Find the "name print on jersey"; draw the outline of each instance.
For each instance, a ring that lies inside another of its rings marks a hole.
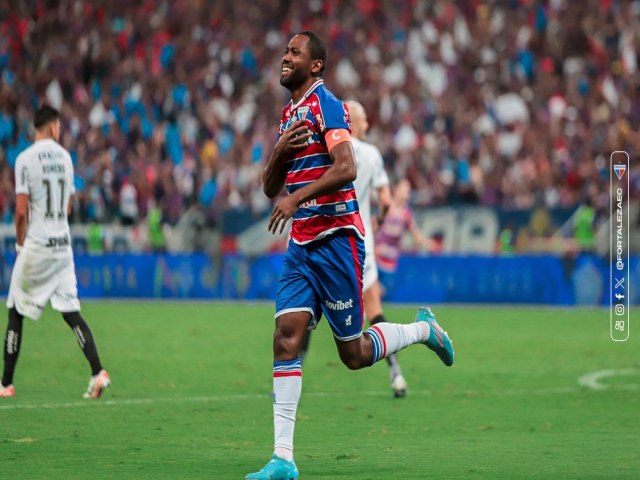
[[[63,154],[60,152],[44,151],[38,153],[38,159],[41,163],[44,160],[49,160],[60,159],[64,158]]]
[[[42,170],[44,174],[53,173],[59,173],[64,174],[66,170],[65,169],[64,165],[60,164],[44,164],[46,165],[42,165]]]

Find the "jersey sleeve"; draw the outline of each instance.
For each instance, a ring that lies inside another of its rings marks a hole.
[[[16,161],[15,168],[15,190],[16,194],[29,194],[29,172],[28,167],[26,163],[24,155],[19,155]]]
[[[372,146],[371,151],[371,156],[373,168],[373,177],[372,184],[374,188],[379,188],[384,186],[388,186],[390,182],[387,174],[384,168],[384,163],[381,155],[379,151],[376,147]]]
[[[348,109],[344,103],[331,95],[327,95],[322,99],[321,106],[321,113],[324,120],[320,123],[321,127],[321,133],[324,134],[328,131],[334,129],[345,129],[351,132],[350,123],[350,119]]]

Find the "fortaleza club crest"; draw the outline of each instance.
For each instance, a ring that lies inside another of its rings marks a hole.
[[[614,164],[613,168],[615,173],[619,180],[621,180],[626,170],[626,165],[622,164]]]
[[[308,106],[302,106],[297,109],[296,116],[298,120],[305,120],[307,117],[308,112],[310,111],[310,107]]]

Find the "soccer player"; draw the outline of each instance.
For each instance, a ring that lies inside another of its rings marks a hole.
[[[288,219],[292,218],[291,238],[284,261],[284,269],[278,285],[273,343],[273,398],[275,449],[271,460],[258,472],[247,475],[247,479],[272,480],[297,479],[299,474],[293,458],[293,440],[296,412],[301,393],[301,361],[298,355],[306,328],[315,326],[323,313],[329,322],[341,360],[350,369],[364,368],[414,343],[422,343],[434,351],[446,365],[453,365],[454,355],[450,339],[438,324],[429,309],[420,308],[415,323],[404,325],[385,322],[372,326],[363,334],[362,271],[364,260],[364,230],[353,185],[356,175],[356,164],[350,136],[348,108],[324,87],[322,76],[326,61],[326,50],[320,38],[313,32],[306,31],[292,37],[282,57],[280,83],[290,91],[292,99],[283,110],[277,141],[263,173],[263,190],[269,198],[277,197],[285,186],[288,194],[276,202],[268,227],[271,232],[282,231]]]
[[[54,309],[60,311],[65,321],[73,331],[91,369],[92,375],[84,398],[99,398],[105,388],[109,387],[111,382],[108,374],[102,367],[91,331],[81,315],[68,220],[72,205],[71,196],[75,193],[73,168],[70,155],[58,142],[60,134],[60,115],[56,109],[46,105],[39,108],[34,117],[35,143],[18,156],[15,167],[16,197],[15,223],[16,227],[16,258],[7,299],[8,323],[4,344],[4,367],[0,388],[0,397],[14,397],[13,378],[22,339],[23,320],[25,316],[37,320],[49,300]]]
[[[367,131],[369,126],[366,113],[362,105],[355,101],[347,101],[351,124],[351,142],[354,150],[357,167],[357,179],[353,182],[358,201],[360,215],[365,227],[365,256],[363,272],[363,299],[365,314],[371,325],[386,321],[381,302],[381,290],[378,281],[378,272],[375,260],[374,245],[374,232],[371,214],[371,190],[376,189],[380,211],[378,218],[384,218],[391,204],[391,196],[388,177],[384,169],[382,156],[375,146],[365,141]],[[407,384],[402,374],[398,359],[396,354],[391,354],[385,358],[390,368],[389,372],[392,391],[396,398],[405,397]],[[310,330],[304,338],[300,356],[303,360],[307,352],[310,338]]]
[[[408,203],[411,191],[410,183],[405,178],[396,184],[391,205],[382,223],[375,234],[375,250],[376,260],[379,271],[379,278],[382,285],[381,290],[389,291],[392,286],[400,254],[400,248],[402,237],[407,230],[411,233],[415,243],[427,250],[432,248],[433,242],[423,235],[416,223]]]

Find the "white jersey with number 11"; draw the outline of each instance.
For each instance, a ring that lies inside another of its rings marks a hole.
[[[44,139],[36,142],[20,154],[17,159],[15,168],[16,194],[27,194],[29,198],[29,219],[26,239],[42,246],[54,247],[54,250],[66,250],[70,248],[70,231],[68,221],[68,211],[69,199],[75,192],[73,167],[70,155],[65,149],[52,139]]]

